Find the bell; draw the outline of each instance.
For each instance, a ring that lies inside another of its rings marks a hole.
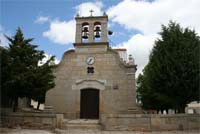
[[[100,38],[100,34],[98,30],[96,33],[95,31],[95,38]]]
[[[95,31],[94,29],[95,33],[95,38],[100,38],[100,31],[101,31],[99,26],[96,26]]]
[[[88,32],[88,27],[84,27],[82,31],[83,32]]]
[[[88,39],[88,36],[87,32],[83,32],[82,38],[84,39]]]
[[[113,32],[109,30],[108,33],[110,35],[114,34],[113,33]]]
[[[101,31],[100,30],[100,27],[98,26],[97,25],[94,31],[97,32]]]
[[[84,27],[84,28],[82,32],[82,38],[84,39],[88,39],[88,27]]]

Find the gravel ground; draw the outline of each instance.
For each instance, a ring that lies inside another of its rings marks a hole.
[[[0,129],[0,134],[200,134],[200,131],[171,131],[165,132],[167,131],[163,132],[145,132],[129,131],[106,131],[90,130],[75,129],[69,130],[62,130],[58,129],[52,130],[39,130],[23,129],[19,128],[17,129],[1,128]]]

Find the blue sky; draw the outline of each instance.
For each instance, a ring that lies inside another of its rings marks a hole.
[[[106,12],[109,17],[109,29],[115,33],[111,36],[109,36],[110,45],[113,47],[122,47],[127,48],[128,54],[132,54],[134,56],[136,64],[138,64],[138,72],[139,74],[148,61],[148,56],[154,44],[154,40],[160,36],[156,33],[160,31],[160,24],[168,24],[169,20],[173,20],[178,22],[184,27],[190,27],[200,33],[200,18],[199,20],[200,12],[199,8],[200,6],[200,0],[156,0],[152,1],[144,0],[73,0],[0,0],[0,37],[1,41],[0,45],[7,46],[7,42],[3,36],[5,34],[12,37],[15,33],[18,26],[21,28],[24,34],[25,38],[35,38],[32,43],[37,45],[48,54],[55,55],[59,61],[65,51],[73,47],[75,25],[74,16],[78,13],[82,16],[88,16],[90,8],[94,10],[95,15],[100,15]]]
[[[48,30],[49,26],[49,23],[41,24],[35,23],[35,21],[38,17],[42,16],[46,16],[51,18],[52,19],[58,19],[61,21],[67,21],[73,19],[76,12],[75,7],[80,4],[88,1],[84,0],[73,0],[75,1],[69,0],[42,0],[44,1],[36,0],[1,0],[1,25],[6,33],[10,35],[14,35],[18,26],[19,27],[21,28],[26,38],[35,38],[33,42],[33,44],[39,45],[39,49],[43,50],[47,53],[54,55],[59,59],[60,59],[65,50],[72,47],[72,44],[64,45],[58,45],[58,44],[51,41],[47,38],[43,37],[43,32]],[[102,1],[105,5],[102,10],[105,10],[109,7],[120,1],[118,0],[110,0],[112,1],[104,0],[106,1]],[[114,42],[118,43],[129,38],[124,37],[123,37],[123,38],[115,40]],[[118,27],[120,28],[116,31],[123,31],[123,27]],[[96,2],[94,1],[89,1],[92,2]]]

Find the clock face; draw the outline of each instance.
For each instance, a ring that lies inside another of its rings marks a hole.
[[[92,57],[88,57],[86,61],[88,65],[92,65],[94,62],[94,57],[90,56]]]

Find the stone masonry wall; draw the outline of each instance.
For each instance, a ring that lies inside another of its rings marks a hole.
[[[165,115],[161,115],[141,114],[101,114],[100,121],[100,123],[102,130],[117,131],[170,131],[179,130],[183,131],[200,130],[200,115],[198,114],[185,114]],[[48,129],[63,128],[63,122],[64,124],[63,116],[62,114],[44,113],[36,113],[28,112],[30,113],[24,112],[1,114],[0,118],[1,122],[1,127],[12,127],[19,126],[23,128],[27,128]]]
[[[162,131],[181,130],[200,130],[200,114],[181,114],[165,115],[137,114],[103,114],[105,115],[101,115],[101,117],[100,121],[104,130],[117,130],[136,131]]]
[[[64,113],[66,118],[79,118],[80,112],[80,92],[82,89],[91,88],[100,90],[99,99],[100,97],[99,112],[100,114],[111,113],[126,113],[130,109],[136,107],[135,100],[135,66],[128,65],[120,60],[118,53],[114,51],[105,44],[97,44],[99,45],[91,44],[87,45],[85,44],[81,46],[76,46],[75,52],[74,50],[67,51],[64,55],[61,62],[54,71],[56,78],[55,80],[56,86],[52,89],[47,92],[45,105],[49,105],[53,106],[55,111],[59,113]],[[88,56],[93,56],[95,59],[94,65],[87,65],[86,60]],[[90,66],[94,67],[94,74],[87,74],[87,67]]]
[[[7,113],[1,113],[0,119],[1,123],[1,127],[11,127],[20,126],[24,128],[27,128],[48,129],[60,128],[62,124],[63,120],[63,115],[61,114],[49,113],[37,112],[39,113],[33,112],[18,112],[12,113],[14,112],[11,112]]]

